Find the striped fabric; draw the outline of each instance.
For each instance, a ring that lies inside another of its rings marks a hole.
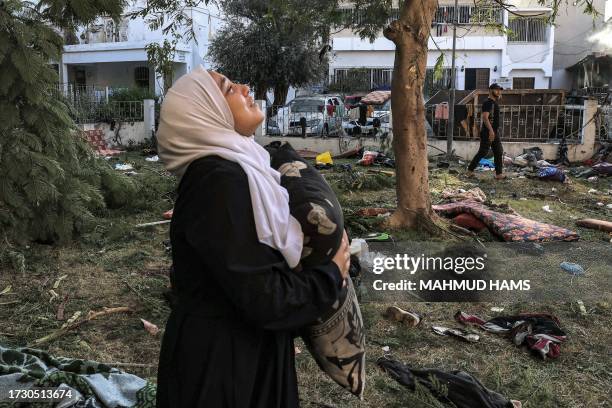
[[[117,155],[123,152],[120,150],[112,149],[108,148],[108,146],[104,138],[104,131],[97,129],[99,130],[92,130],[84,131],[84,136],[88,143],[92,146],[96,153],[102,156],[108,156]]]
[[[385,103],[391,96],[391,91],[374,91],[367,94],[363,99],[362,97],[361,102],[365,104],[378,105]]]

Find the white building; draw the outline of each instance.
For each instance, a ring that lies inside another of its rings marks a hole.
[[[552,86],[556,88],[571,89],[577,89],[586,86],[604,86],[611,87],[609,68],[603,69],[596,69],[595,73],[587,72],[587,79],[595,80],[595,84],[585,81],[585,72],[593,69],[587,64],[578,64],[582,61],[594,60],[604,55],[612,55],[612,0],[593,0],[593,5],[600,14],[595,19],[591,16],[583,13],[582,7],[562,7],[556,19],[556,29],[554,53]]]
[[[149,89],[159,95],[163,87],[163,78],[157,78],[153,68],[149,66],[145,47],[152,42],[163,43],[164,38],[172,39],[169,35],[165,37],[160,28],[152,32],[144,20],[123,18],[119,24],[115,24],[111,18],[98,18],[95,23],[80,29],[76,34],[78,44],[64,46],[64,50],[59,66],[60,82],[80,86],[93,86],[97,88],[114,87],[140,87]],[[209,65],[203,58],[208,53],[208,45],[222,21],[219,11],[212,5],[206,8],[196,7],[185,10],[193,20],[193,29],[196,35],[196,40],[189,43],[178,43],[174,61],[174,80],[200,64]],[[139,7],[145,0],[131,1],[124,13],[127,13]]]
[[[488,8],[474,7],[474,2],[459,0],[459,23],[457,28],[456,59],[457,74],[456,89],[469,90],[488,87],[490,83],[497,82],[508,88],[549,88],[553,70],[554,27],[544,23],[542,16],[550,13],[552,9],[539,6],[535,0],[512,0],[513,14],[493,5]],[[343,30],[333,36],[332,57],[329,73],[331,82],[340,82],[356,68],[365,69],[368,89],[390,85],[396,46],[381,35],[373,43],[361,39],[348,30]],[[428,70],[424,92],[427,96],[433,94],[435,89],[449,87],[452,44],[452,17],[454,6],[453,0],[440,0],[428,46],[429,50],[427,62]],[[445,53],[445,71],[442,81],[433,82],[433,68],[440,53]],[[487,28],[481,22],[487,19],[502,23],[513,31],[513,35],[509,36],[494,29]]]

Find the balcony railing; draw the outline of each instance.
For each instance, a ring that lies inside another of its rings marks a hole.
[[[500,105],[500,120],[498,132],[503,141],[514,142],[542,142],[546,143],[557,142],[564,138],[569,143],[578,143],[582,140],[583,130],[584,107],[580,106],[552,105]],[[456,105],[455,114],[456,121],[454,135],[457,140],[471,140],[478,139],[481,126],[481,108],[477,106],[475,110],[465,105]],[[426,110],[426,121],[434,137],[445,138],[447,134],[447,126],[448,120],[441,114],[436,115],[436,105],[427,105]]]

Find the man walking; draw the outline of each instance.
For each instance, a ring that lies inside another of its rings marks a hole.
[[[486,156],[490,148],[492,148],[494,155],[495,170],[496,174],[495,178],[499,180],[505,178],[503,171],[503,149],[498,131],[499,125],[499,106],[497,102],[501,97],[501,92],[503,89],[499,84],[493,83],[489,88],[489,97],[482,105],[480,137],[480,147],[477,153],[472,160],[468,167],[467,176],[474,176],[473,172],[482,158]]]

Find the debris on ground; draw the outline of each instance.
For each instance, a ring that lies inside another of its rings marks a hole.
[[[603,220],[593,219],[582,219],[577,221],[576,220],[576,225],[586,228],[598,230],[612,233],[612,222]]]
[[[389,306],[386,310],[383,316],[387,319],[394,321],[399,322],[409,327],[415,327],[419,325],[422,321],[422,317],[418,314],[414,312],[409,312],[402,309],[396,306]]]
[[[114,169],[117,170],[123,171],[132,170],[134,169],[132,165],[130,164],[118,163],[114,165]]]
[[[549,358],[557,358],[560,354],[560,344],[567,339],[566,333],[561,329],[559,320],[554,315],[543,313],[527,313],[509,316],[499,316],[486,321],[475,315],[473,315],[460,311],[455,314],[455,319],[462,324],[477,326],[488,332],[510,335],[515,345],[527,345],[529,349],[544,359]]]
[[[480,336],[476,334],[472,333],[460,328],[449,328],[441,326],[432,326],[432,331],[438,335],[455,337],[467,342],[479,342]]]
[[[320,154],[316,156],[315,160],[315,164],[322,165],[332,165],[333,163],[332,156],[331,158],[331,153],[328,151],[325,152]]]
[[[432,397],[437,399],[441,402],[457,408],[472,408],[476,407],[505,408],[511,407],[520,408],[522,404],[518,401],[509,400],[502,395],[485,387],[477,378],[464,371],[453,371],[447,372],[435,369],[415,369],[402,364],[385,356],[378,359],[377,364],[384,371],[400,384],[415,392],[418,387],[423,387],[431,393]],[[440,390],[440,384],[444,385],[444,394]]]
[[[440,214],[449,217],[464,213],[470,213],[483,222],[491,232],[506,241],[512,242],[547,241],[574,241],[579,239],[579,235],[575,232],[561,227],[543,223],[512,214],[504,214],[493,210],[479,202],[467,200],[462,202],[434,205],[433,209]]]
[[[542,211],[543,210],[548,213],[552,213],[553,211],[551,210],[549,205],[546,205],[542,207]]]
[[[560,168],[554,167],[543,167],[539,169],[537,176],[542,180],[546,180],[564,182],[568,181],[566,174]]]
[[[140,319],[143,324],[145,330],[150,334],[154,336],[158,334],[160,330],[156,325],[142,318]]]
[[[441,194],[442,198],[446,199],[450,199],[453,201],[461,201],[470,199],[484,203],[487,199],[486,195],[480,188],[476,187],[466,191],[466,190],[460,188],[458,189],[447,188],[443,190]]]
[[[159,156],[157,155],[154,156],[145,158],[146,161],[151,162],[158,162],[159,160]]]
[[[584,275],[585,272],[581,265],[574,263],[567,262],[563,262],[560,264],[560,268],[565,271],[572,275],[576,276],[577,275]]]

